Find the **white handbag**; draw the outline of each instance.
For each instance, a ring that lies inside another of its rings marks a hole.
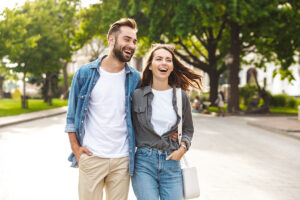
[[[183,156],[183,160],[185,164],[185,168],[182,168],[183,184],[183,189],[184,199],[190,199],[199,197],[200,195],[199,180],[198,182],[197,168],[195,167],[189,167],[189,165],[185,156]],[[181,118],[181,119],[178,126],[178,140],[179,144],[181,143],[182,133],[182,93],[181,88],[177,88],[176,91],[177,105],[178,109],[178,113]]]

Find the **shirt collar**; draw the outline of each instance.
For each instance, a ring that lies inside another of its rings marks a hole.
[[[144,96],[150,93],[152,93],[152,89],[150,85],[146,86],[144,88]]]
[[[144,96],[150,93],[152,93],[152,88],[149,84],[148,86],[145,86],[144,89]],[[173,91],[173,95],[176,94],[176,87],[174,86],[172,86]]]

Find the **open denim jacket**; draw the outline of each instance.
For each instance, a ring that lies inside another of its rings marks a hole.
[[[99,71],[101,60],[106,56],[104,56],[92,62],[81,67],[75,74],[73,79],[69,96],[67,117],[66,118],[66,123],[65,132],[76,132],[77,139],[82,146],[83,139],[85,134],[84,129],[84,124],[88,109],[90,95],[100,76],[100,69]],[[140,74],[135,69],[131,67],[126,64],[125,69],[126,73],[125,88],[125,105],[127,128],[128,137],[129,145],[129,174],[133,176],[134,166],[135,142],[135,136],[131,118],[131,96],[140,83]],[[77,165],[76,158],[72,152],[68,159],[68,160],[72,162],[71,166],[76,167]]]

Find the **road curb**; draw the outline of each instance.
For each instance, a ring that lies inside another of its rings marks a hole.
[[[67,107],[59,107],[61,108],[57,108],[46,110],[29,113],[19,115],[15,116],[5,117],[0,118],[0,128],[7,126],[13,125],[26,122],[44,118],[50,117],[58,115],[65,114],[67,111]]]
[[[291,130],[278,128],[278,127],[276,128],[264,125],[258,124],[254,122],[247,122],[247,124],[257,127],[279,134],[294,138],[295,139],[300,140],[300,130]]]

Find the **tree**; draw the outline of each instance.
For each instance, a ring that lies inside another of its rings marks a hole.
[[[78,9],[80,1],[78,0],[60,0],[58,4],[58,16],[61,22],[59,26],[61,35],[63,37],[64,45],[65,50],[64,50],[62,55],[61,56],[61,60],[63,67],[62,67],[64,79],[64,89],[63,98],[66,99],[68,98],[69,89],[67,69],[67,65],[71,58],[71,57],[75,50],[77,50],[76,45],[74,45],[75,32],[77,27],[76,22],[77,24],[76,16]]]
[[[150,1],[120,1],[112,5],[105,1],[90,8],[82,12],[82,32],[80,41],[84,42],[99,34],[103,35],[108,30],[109,24],[121,17],[130,17],[135,18],[138,24],[139,28],[138,36],[139,40],[139,52],[136,54],[138,58],[145,54],[151,43],[156,42],[167,42],[176,44],[176,48],[175,53],[191,66],[198,68],[208,73],[210,78],[210,99],[213,103],[217,96],[219,75],[223,73],[226,68],[223,63],[224,57],[228,51],[225,45],[227,41],[223,39],[225,27],[225,22],[226,16],[222,13],[217,13],[218,9],[214,7],[212,3],[209,4],[209,8],[204,12],[200,12],[206,5],[201,2],[197,2],[191,1],[188,3],[181,1],[177,1],[170,4],[167,0],[160,1],[156,0]],[[109,19],[107,16],[115,16]],[[104,9],[109,6],[111,9]],[[209,25],[214,23],[214,26]],[[216,14],[215,16],[211,12]]]
[[[228,0],[222,2],[225,6],[228,17],[227,24],[229,25],[230,33],[230,48],[227,65],[229,69],[229,77],[230,91],[228,109],[229,112],[237,112],[239,109],[239,104],[238,85],[239,81],[238,76],[241,58],[247,53],[251,52],[255,52],[260,55],[261,60],[259,62],[255,61],[257,66],[261,66],[265,67],[263,63],[270,62],[277,62],[281,67],[279,71],[283,78],[293,78],[289,70],[289,68],[294,61],[294,56],[298,48],[299,51],[299,40],[297,35],[300,31],[299,26],[299,2],[293,0],[289,1],[273,0],[259,0],[245,1],[247,0],[235,1]]]
[[[3,28],[1,33],[2,37],[6,38],[5,45],[8,50],[7,51],[8,57],[12,63],[17,63],[17,67],[13,69],[18,72],[23,72],[23,85],[22,108],[26,108],[28,107],[26,99],[26,89],[25,78],[27,73],[32,69],[30,63],[31,61],[32,63],[31,54],[37,45],[37,41],[40,37],[39,35],[30,31],[31,19],[27,17],[25,13],[15,9],[10,10],[6,9],[3,13],[4,19],[2,22]],[[27,5],[23,11],[30,9]]]
[[[82,32],[86,39],[98,34],[103,35],[108,30],[108,24],[121,17],[132,17],[137,20],[139,27],[138,37],[147,42],[142,44],[148,47],[151,42],[164,42],[176,44],[176,54],[180,57],[187,63],[208,73],[210,78],[210,101],[213,102],[217,94],[217,85],[219,77],[227,68],[229,72],[228,76],[230,87],[229,94],[228,111],[234,113],[239,111],[239,96],[238,91],[239,79],[238,75],[243,57],[248,53],[252,51],[259,52],[266,61],[278,61],[281,65],[281,74],[290,77],[288,68],[293,61],[293,57],[298,48],[299,52],[299,37],[296,36],[299,31],[299,25],[292,26],[291,20],[295,23],[299,22],[298,12],[299,4],[296,0],[283,1],[274,0],[222,0],[212,1],[208,0],[198,1],[193,0],[181,1],[151,0],[151,1],[121,0],[119,1],[103,1],[84,12],[84,20]],[[295,34],[287,34],[293,39],[288,39],[282,31],[282,27],[286,27],[289,30],[293,30]],[[286,44],[282,44],[287,38],[289,42]],[[285,47],[283,51],[280,47],[281,44]],[[274,30],[278,31],[282,34],[274,33]],[[273,23],[267,24],[270,20]],[[290,49],[289,45],[294,47]]]
[[[10,31],[5,35],[7,48],[9,48],[8,57],[12,63],[17,63],[17,67],[13,70],[24,73],[23,79],[24,85],[22,107],[26,109],[26,90],[25,83],[26,77],[29,73],[38,76],[45,74],[45,78],[44,87],[47,87],[44,97],[45,101],[50,105],[53,94],[52,80],[62,67],[62,60],[68,60],[71,56],[71,45],[70,38],[72,26],[75,22],[72,24],[68,24],[73,20],[68,20],[76,14],[69,14],[76,9],[76,4],[79,1],[61,0],[58,5],[55,0],[37,0],[33,2],[27,2],[21,7],[10,10],[6,9],[3,15],[4,19],[5,29]]]

